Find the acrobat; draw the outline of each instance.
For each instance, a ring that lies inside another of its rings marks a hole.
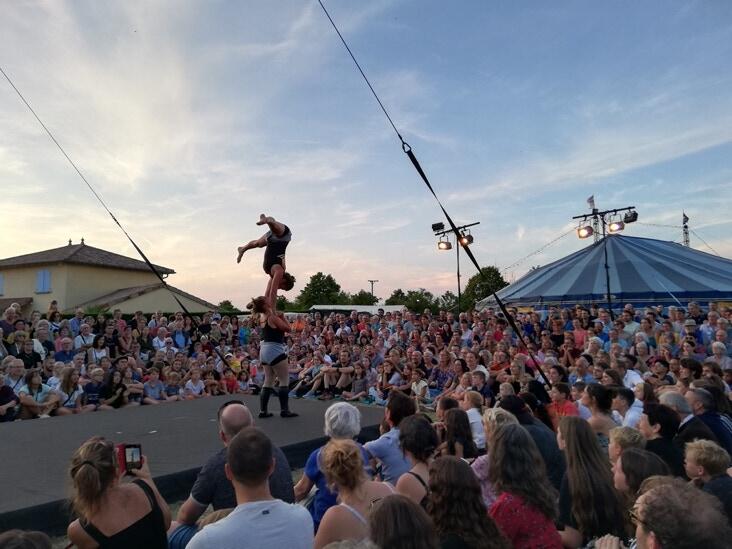
[[[289,228],[272,217],[261,214],[257,225],[268,225],[269,231],[257,240],[253,240],[242,246],[238,247],[237,263],[241,262],[243,255],[247,250],[266,247],[263,266],[265,273],[270,277],[267,286],[265,296],[273,308],[275,307],[278,288],[287,291],[293,288],[295,280],[293,276],[286,272],[285,251],[292,238],[292,234]]]

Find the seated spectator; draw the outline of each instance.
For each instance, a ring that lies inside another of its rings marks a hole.
[[[478,450],[474,441],[467,413],[459,408],[448,410],[445,414],[445,424],[444,435],[438,450],[442,456],[454,456],[460,458],[464,458],[471,461],[478,457]]]
[[[322,466],[321,454],[324,446],[313,451],[308,458],[301,478],[294,488],[295,500],[299,502],[306,498],[314,486],[317,488],[314,498],[309,506],[316,533],[324,514],[331,507],[337,503],[338,494],[330,489],[326,481]],[[324,434],[331,439],[341,439],[352,440],[357,437],[361,429],[361,416],[359,410],[353,405],[343,402],[339,402],[328,407],[324,417],[325,421]],[[362,448],[363,457],[365,463],[369,457]]]
[[[498,496],[490,508],[489,513],[513,547],[518,549],[538,547],[562,549],[562,542],[553,522],[558,516],[556,501],[558,494],[548,479],[544,462],[532,438],[524,428],[515,424],[504,424],[491,433],[489,461],[489,478]]]
[[[88,440],[75,452],[71,462],[70,473],[73,484],[72,507],[78,518],[69,525],[67,534],[70,541],[80,549],[96,547],[143,547],[153,549],[167,549],[166,531],[170,523],[170,511],[151,478],[148,460],[143,455],[142,468],[132,470],[130,474],[137,478],[131,482],[121,482],[120,469],[114,444],[100,437],[95,437]]]
[[[485,454],[486,448],[486,441],[482,421],[482,416],[484,399],[482,395],[475,391],[470,391],[466,393],[465,398],[460,407],[467,413],[473,438],[479,453],[480,454]]]
[[[439,545],[433,523],[425,511],[410,498],[400,495],[390,495],[375,503],[369,517],[369,526],[370,538],[379,548],[386,549],[390,548],[409,549],[438,549]]]
[[[560,381],[553,384],[550,393],[551,403],[547,406],[547,410],[551,419],[555,432],[558,427],[559,422],[563,416],[578,416],[579,412],[577,408],[570,398],[571,393],[569,385]]]
[[[727,474],[727,469],[730,464],[730,456],[719,445],[707,440],[698,440],[687,443],[685,450],[685,470],[687,475],[697,487],[719,499],[730,524],[732,526],[732,477]]]
[[[7,369],[4,381],[4,385],[9,386],[16,396],[20,389],[25,383],[25,367],[23,361],[11,356],[6,358],[3,362],[6,366]]]
[[[0,534],[0,548],[5,549],[52,549],[52,543],[50,538],[45,533],[37,531],[9,530]]]
[[[729,541],[732,537],[732,531],[724,515],[716,498],[691,485],[678,481],[664,484],[651,489],[638,498],[631,514],[636,527],[635,534],[638,548],[659,548],[664,549],[677,548],[681,549],[702,547],[706,549],[721,549],[729,547]]]
[[[225,462],[225,474],[233,485],[237,506],[227,517],[206,526],[194,536],[186,547],[190,549],[200,549],[238,547],[262,548],[271,546],[292,549],[310,549],[313,545],[313,528],[311,516],[303,506],[286,503],[274,497],[269,490],[269,478],[274,474],[276,466],[272,443],[262,431],[250,426],[242,429],[229,441]]]
[[[465,461],[452,456],[443,456],[434,460],[430,466],[429,475],[429,492],[428,512],[434,524],[441,548],[452,548],[477,547],[489,549],[508,549],[512,546],[504,537],[493,519],[489,516],[483,503],[478,481]]]
[[[121,371],[115,369],[109,371],[106,377],[103,388],[100,395],[101,399],[100,404],[116,409],[122,408],[128,404],[129,391],[127,386],[123,382]],[[96,409],[92,404],[91,410]]]
[[[620,496],[614,488],[613,476],[607,456],[601,447],[593,430],[586,421],[575,417],[566,417],[561,420],[557,436],[558,446],[564,451],[567,461],[567,472],[561,483],[559,499],[559,531],[564,547],[575,548],[586,545],[591,539],[610,534],[626,540],[627,525],[625,509]]]
[[[632,448],[645,449],[646,441],[642,434],[637,429],[622,426],[611,429],[609,439],[608,453],[611,464],[615,464],[619,456],[626,450]]]
[[[495,491],[489,477],[490,467],[490,460],[488,455],[478,456],[471,466],[480,484],[484,504],[489,508],[496,499]],[[485,410],[483,417],[483,424],[486,441],[490,440],[493,433],[500,426],[506,424],[518,424],[517,420],[513,414],[501,408],[490,408]]]
[[[17,396],[13,391],[10,386],[4,384],[5,375],[1,369],[0,372],[0,423],[5,422],[10,422],[14,420],[16,415],[16,408],[19,404],[19,400]]]
[[[165,391],[165,386],[160,379],[160,371],[154,367],[149,370],[148,377],[148,381],[143,384],[143,403],[146,404],[156,405],[168,401],[168,397]]]
[[[401,475],[407,472],[411,467],[399,446],[399,424],[405,418],[416,413],[414,401],[405,395],[397,391],[393,391],[389,396],[385,411],[385,420],[390,430],[374,441],[367,442],[364,446],[372,461],[371,465],[373,469],[378,471],[383,480],[395,486]],[[380,470],[376,467],[381,464]]]
[[[438,445],[437,434],[427,419],[420,415],[415,415],[405,418],[400,425],[400,447],[412,466],[408,472],[400,477],[396,485],[396,492],[405,496],[426,509],[429,492],[428,484],[429,478],[429,465]]]
[[[56,391],[59,397],[59,407],[55,410],[56,415],[71,415],[81,413],[87,410],[82,405],[83,391],[79,385],[79,373],[71,366],[64,366],[61,375],[61,381]]]
[[[339,503],[326,511],[320,524],[314,543],[314,549],[321,549],[333,542],[350,539],[363,539],[368,537],[368,518],[374,502],[394,493],[394,488],[388,482],[377,482],[368,480],[364,472],[364,464],[361,453],[361,449],[354,441],[342,439],[332,439],[322,451],[322,466],[327,482],[337,490]]]
[[[83,388],[84,393],[83,404],[91,410],[112,410],[113,407],[103,402],[102,394],[104,390],[104,371],[100,368],[93,368],[90,374],[91,381],[85,384]]]
[[[643,481],[652,476],[670,476],[670,470],[666,463],[657,455],[646,450],[634,448],[629,448],[620,455],[613,466],[613,477],[615,489],[625,498],[627,509],[631,509]]]
[[[683,452],[686,443],[699,439],[710,440],[717,443],[716,437],[706,424],[692,414],[691,408],[685,397],[680,393],[672,391],[662,393],[659,398],[660,403],[669,407],[677,413],[680,419],[680,423],[673,441],[676,446]]]
[[[678,415],[670,408],[660,404],[651,403],[645,405],[639,426],[640,431],[646,439],[645,449],[656,454],[666,462],[672,475],[684,477],[683,454],[672,441],[677,432],[679,424]]]
[[[718,443],[732,456],[732,427],[730,424],[729,419],[722,416],[718,413],[714,397],[707,389],[693,388],[686,393],[685,397],[694,415],[704,423],[712,432],[717,439]]]
[[[19,419],[45,418],[50,417],[51,412],[57,408],[59,403],[59,396],[47,385],[42,383],[41,375],[39,370],[34,369],[27,372],[24,379],[25,384],[19,389],[18,394],[20,405]]]
[[[566,468],[565,459],[557,444],[557,438],[554,432],[540,421],[533,417],[528,407],[522,399],[516,396],[506,397],[500,404],[500,407],[512,413],[518,421],[530,434],[541,454],[547,469],[548,476],[555,489],[559,490]]]
[[[591,415],[588,421],[596,435],[601,446],[606,449],[609,442],[609,431],[619,425],[612,416],[612,401],[613,395],[610,389],[600,384],[591,384],[586,386],[581,401],[590,411]]]
[[[216,510],[235,507],[238,500],[231,482],[225,471],[225,466],[231,440],[241,431],[254,425],[254,421],[248,408],[241,401],[233,400],[221,405],[218,414],[218,435],[224,446],[205,463],[198,475],[188,498],[180,508],[177,517],[177,523],[194,527],[196,522],[210,505]],[[268,493],[273,497],[289,503],[294,503],[294,495],[291,469],[283,452],[277,446],[272,446],[270,452],[274,457],[274,468],[271,475],[268,475],[269,483]],[[174,524],[173,531],[179,524]]]
[[[622,426],[636,428],[640,421],[643,410],[643,402],[635,398],[634,392],[623,386],[616,386],[611,388],[613,392],[612,408],[613,412],[619,416],[622,421]]]

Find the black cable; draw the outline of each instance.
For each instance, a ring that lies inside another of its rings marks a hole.
[[[49,137],[66,159],[102,206],[110,216],[114,222],[121,230],[152,272],[160,281],[165,289],[169,291],[171,295],[186,314],[190,317],[192,322],[197,330],[199,325],[195,318],[185,306],[174,292],[170,288],[164,278],[121,224],[75,163],[41,119],[2,67],[0,65],[0,71],[19,97],[41,126]],[[228,367],[229,363],[218,349],[218,347],[214,347],[215,351]]]
[[[378,103],[401,142],[402,149],[409,159],[438,204],[456,237],[458,245],[462,246],[481,277],[487,277],[477,261],[468,244],[461,244],[461,235],[456,225],[441,202],[409,144],[403,139],[380,99],[365,74],[332,18],[321,0],[317,0],[342,42]],[[551,383],[529,348],[523,333],[518,327],[515,321],[497,294],[493,292],[493,297],[512,328],[519,338],[537,367],[546,385],[551,387]]]
[[[704,244],[716,255],[721,257],[719,253],[713,248],[700,236],[693,229],[689,229],[692,234],[693,234]]]

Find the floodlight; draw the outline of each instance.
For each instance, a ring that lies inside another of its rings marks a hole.
[[[634,210],[629,212],[625,213],[623,220],[625,224],[636,222],[638,218],[638,212]]]
[[[438,243],[438,246],[437,246],[439,250],[450,250],[452,249],[452,245],[450,241],[446,239],[441,238]]]
[[[588,225],[584,226],[581,226],[577,228],[577,234],[580,239],[584,239],[589,237],[593,235],[594,231],[592,227]]]
[[[623,230],[625,225],[623,221],[618,220],[616,221],[610,222],[608,225],[608,231],[611,233],[617,233]]]
[[[472,235],[468,232],[467,234],[462,234],[459,240],[461,245],[466,246],[473,243],[474,239]]]
[[[433,232],[438,232],[443,231],[445,227],[444,224],[445,223],[439,222],[431,225]]]

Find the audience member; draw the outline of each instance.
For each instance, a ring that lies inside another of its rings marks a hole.
[[[725,513],[732,526],[732,477],[726,473],[730,463],[730,457],[719,445],[708,440],[698,440],[686,443],[685,454],[685,470],[687,475],[697,487],[719,499],[722,504]]]
[[[399,441],[402,450],[412,466],[408,472],[400,477],[396,485],[396,492],[410,498],[425,509],[428,500],[429,490],[428,484],[429,478],[429,466],[438,446],[438,437],[432,426],[424,416],[414,415],[406,418],[401,422]]]
[[[372,467],[378,471],[383,480],[395,485],[401,476],[411,468],[409,463],[399,446],[399,425],[403,419],[414,414],[416,410],[414,401],[402,393],[394,390],[389,396],[385,411],[385,421],[391,429],[376,440],[367,443],[363,446],[372,460]],[[376,467],[380,463],[380,469]]]
[[[423,509],[410,498],[402,495],[389,495],[375,503],[369,517],[369,525],[370,539],[381,549],[438,549],[439,545],[434,526],[431,519]]]

